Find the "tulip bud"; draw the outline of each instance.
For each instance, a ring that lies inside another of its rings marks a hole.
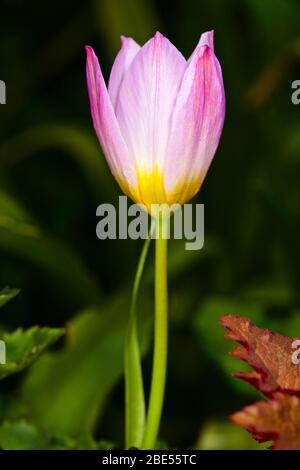
[[[199,190],[218,146],[223,126],[225,113],[225,96],[221,68],[213,50],[213,32],[203,33],[194,52],[187,61],[169,40],[158,33],[141,48],[133,39],[122,37],[122,47],[116,58],[112,68],[107,89],[97,58],[91,47],[87,46],[87,81],[93,122],[99,140],[111,170],[122,190],[136,202],[145,205],[150,213],[152,204],[183,204],[193,197]]]

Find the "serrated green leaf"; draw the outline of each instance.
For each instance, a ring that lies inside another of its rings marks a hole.
[[[2,307],[4,305],[17,295],[19,294],[20,290],[14,288],[14,289],[7,287],[6,287],[0,291],[0,307]]]
[[[65,331],[61,329],[33,327],[27,330],[19,329],[11,333],[4,333],[2,339],[6,352],[5,364],[0,364],[0,380],[12,374],[19,372],[36,360],[43,351],[50,345],[60,338]]]

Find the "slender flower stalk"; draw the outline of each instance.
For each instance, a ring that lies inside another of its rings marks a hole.
[[[155,271],[155,332],[154,345],[153,368],[149,407],[143,443],[143,449],[150,449],[155,448],[162,412],[166,379],[167,361],[168,317],[168,302],[167,279],[167,244],[166,229],[168,222],[163,216],[157,217],[156,234]]]

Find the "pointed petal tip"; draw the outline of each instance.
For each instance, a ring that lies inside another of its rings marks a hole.
[[[162,48],[167,44],[170,43],[170,42],[167,37],[166,37],[161,33],[158,31],[156,31],[154,35],[142,46],[142,50],[144,48],[150,47],[148,46],[155,48],[153,49],[158,51]]]
[[[158,31],[157,30],[154,36],[154,38],[159,39],[161,39],[165,37]]]
[[[121,49],[123,48],[136,47],[140,47],[138,43],[131,37],[129,36],[122,35],[120,36],[121,44]]]
[[[154,44],[159,44],[164,40],[166,39],[165,36],[158,31],[157,30],[153,37],[148,41],[150,42],[154,41]]]
[[[126,43],[127,42],[130,40],[133,40],[129,37],[124,35],[121,35],[120,38],[121,42],[121,46],[124,46]]]
[[[206,32],[201,35],[199,43],[199,46],[203,46],[205,45],[211,48],[212,49],[214,49],[214,30],[212,30],[207,32]]]
[[[189,60],[193,60],[197,62],[203,58],[205,56],[211,56],[211,54],[214,54],[214,30],[213,30],[203,33],[202,34],[198,43],[194,51]]]
[[[94,51],[92,47],[88,45],[85,45],[85,49],[87,57],[88,58],[93,57],[91,56],[95,56],[95,55]]]

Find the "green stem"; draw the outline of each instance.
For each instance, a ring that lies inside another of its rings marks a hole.
[[[135,447],[139,448],[141,447],[145,424],[145,404],[141,363],[138,339],[136,307],[138,292],[146,259],[151,239],[150,236],[145,242],[141,253],[135,277],[132,295],[128,327],[125,346],[124,364],[125,374],[125,401],[126,417],[125,432],[126,436],[125,441],[126,448]]]
[[[164,396],[166,378],[167,356],[168,315],[167,275],[167,238],[165,232],[167,221],[163,216],[157,218],[156,233],[155,273],[155,327],[154,348],[153,367],[149,407],[142,448],[147,449],[151,449],[155,447],[159,429],[162,411]]]

